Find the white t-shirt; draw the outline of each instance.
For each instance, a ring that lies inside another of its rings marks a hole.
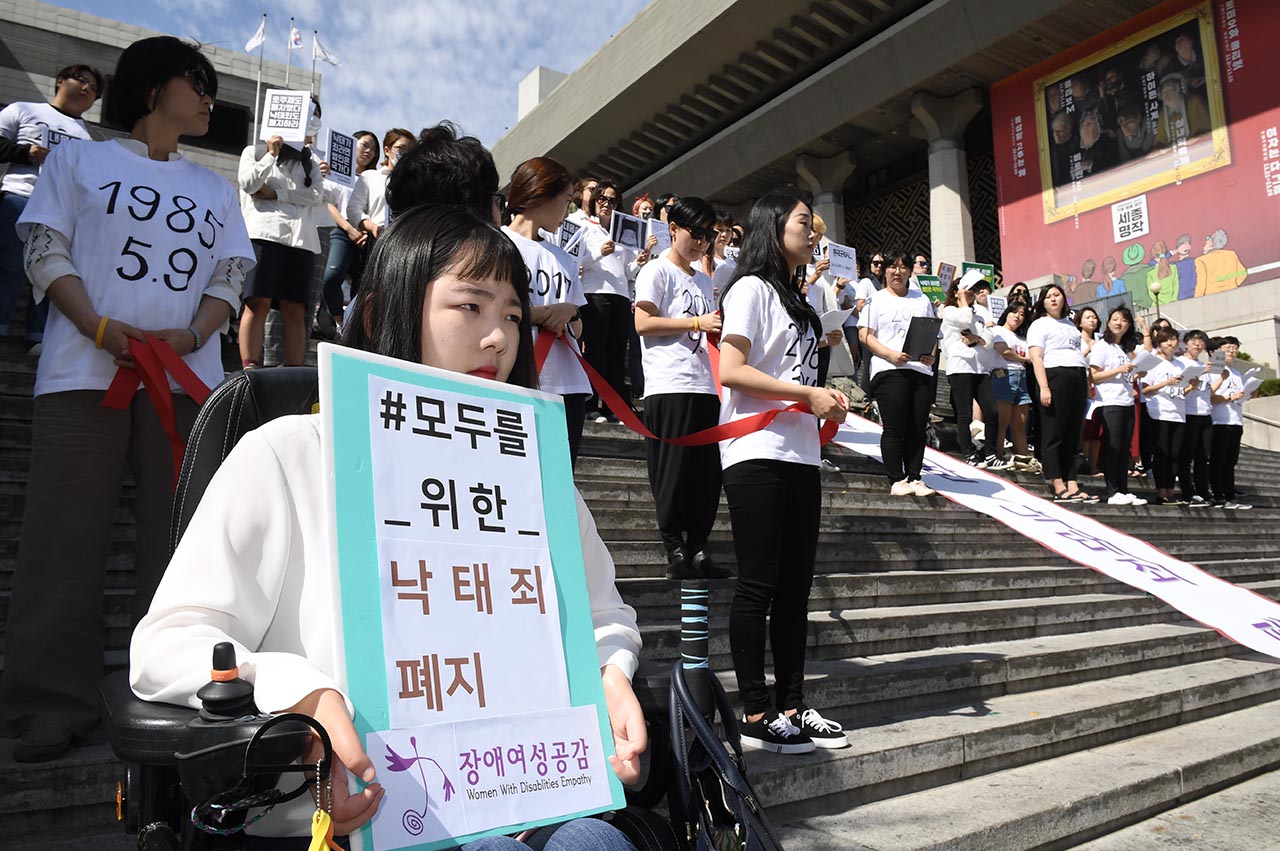
[[[1131,406],[1135,403],[1132,388],[1133,373],[1120,373],[1100,381],[1093,381],[1096,391],[1095,406]],[[1100,339],[1095,342],[1088,357],[1089,365],[1104,371],[1111,370],[1131,362],[1131,358],[1119,345]]]
[[[716,393],[705,333],[688,331],[668,336],[645,335],[640,337],[646,396],[675,393]],[[711,279],[703,272],[695,268],[692,275],[687,275],[665,254],[643,266],[636,280],[636,303],[649,302],[657,308],[657,317],[689,319],[716,311]]]
[[[870,329],[881,343],[890,348],[901,351],[905,343],[911,321],[915,316],[934,317],[934,311],[931,302],[917,289],[908,289],[905,296],[898,296],[887,287],[876,292],[867,300],[859,319],[859,327]],[[882,372],[894,369],[909,369],[932,377],[932,369],[918,361],[909,361],[906,365],[898,366],[876,355],[871,360],[870,374],[873,379]]]
[[[1011,350],[1023,357],[1027,357],[1027,345],[1025,339],[1004,326],[996,326],[993,330],[992,352],[996,352],[995,343],[999,342],[1003,343]],[[1001,367],[1011,372],[1025,370],[1025,364],[1008,360],[997,353],[1003,363]]]
[[[1210,399],[1211,376],[1206,372],[1195,381],[1185,395],[1185,414],[1189,416],[1210,416],[1212,407]],[[1182,355],[1175,360],[1183,370],[1195,366],[1203,365],[1198,361],[1186,355]]]
[[[635,261],[638,252],[625,246],[615,244],[614,250],[607,256],[601,254],[601,247],[610,240],[608,232],[594,220],[584,224],[586,231],[581,239],[582,249],[579,253],[579,260],[582,266],[582,286],[585,293],[617,295],[630,298],[630,280],[634,278],[638,271]]]
[[[46,102],[14,102],[0,110],[0,135],[23,145],[41,144],[44,133],[48,134],[47,145],[51,152],[61,143],[68,140],[92,140],[87,127],[82,119],[69,116]],[[30,197],[41,170],[41,166],[11,162],[0,183],[0,191]]]
[[[1212,404],[1211,420],[1214,425],[1226,425],[1243,426],[1243,408],[1244,398],[1236,401]],[[1240,374],[1232,368],[1228,368],[1228,376],[1221,384],[1216,395],[1226,398],[1243,391],[1243,380]]]
[[[1026,337],[1028,348],[1039,347],[1043,350],[1044,368],[1069,367],[1088,368],[1082,350],[1082,341],[1080,332],[1069,318],[1057,319],[1047,316],[1042,316],[1031,323]]]
[[[255,263],[235,189],[225,179],[181,157],[163,162],[136,154],[119,141],[90,142],[56,147],[46,160],[39,183],[17,225],[18,235],[25,240],[34,224],[42,224],[63,234],[71,244],[71,258],[95,311],[145,331],[190,327],[217,263],[227,258],[241,258],[246,270]],[[50,312],[35,388],[35,395],[72,390],[107,390],[117,371],[110,354],[97,348],[53,305]],[[183,359],[207,386],[215,387],[224,377],[219,340],[212,339]],[[39,246],[28,246],[28,253],[40,251]]]
[[[757,276],[749,276],[738,280],[722,298],[723,316],[722,339],[739,335],[752,343],[746,364],[781,381],[816,387],[819,339],[810,326],[798,327],[786,311],[773,287]],[[815,415],[794,413],[780,414],[766,429],[739,438],[720,441],[722,470],[742,461],[770,459],[817,466],[820,462],[819,423]],[[787,408],[791,402],[760,399],[725,387],[719,421],[723,424],[769,410]]]
[[[524,260],[529,276],[530,306],[543,306],[566,303],[581,306],[587,303],[577,273],[577,267],[563,250],[546,241],[536,242],[526,238],[506,226],[503,231],[518,248]],[[556,343],[551,347],[539,377],[539,389],[562,395],[592,393],[590,382],[580,363],[563,345]],[[571,334],[566,333],[565,337],[573,348],[580,353],[581,349]],[[542,329],[534,326],[535,343]]]
[[[1179,385],[1171,385],[1161,389],[1154,394],[1144,394],[1147,410],[1152,419],[1175,422],[1185,422],[1185,401]],[[1141,380],[1142,385],[1146,387],[1163,382],[1173,377],[1180,376],[1184,368],[1176,359],[1171,362],[1162,360],[1160,364],[1149,371]]]

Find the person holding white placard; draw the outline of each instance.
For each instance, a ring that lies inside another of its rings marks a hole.
[[[571,460],[576,463],[582,433],[585,404],[591,393],[591,384],[573,352],[580,352],[578,341],[581,335],[580,308],[587,303],[579,280],[577,262],[552,241],[543,238],[542,232],[553,233],[560,227],[571,199],[571,175],[563,165],[550,158],[540,157],[523,162],[512,174],[508,191],[509,224],[502,229],[519,249],[527,267],[532,321],[537,334],[549,333],[566,340],[573,351],[562,345],[553,345],[539,375],[539,389],[561,395],[564,400]]]
[[[1211,418],[1213,425],[1210,460],[1210,479],[1214,506],[1231,510],[1250,509],[1251,505],[1238,499],[1235,487],[1235,468],[1238,462],[1243,430],[1244,383],[1239,373],[1234,367],[1239,351],[1239,340],[1232,336],[1224,336],[1211,341],[1208,351],[1212,354],[1219,349],[1225,353],[1225,364],[1220,372],[1211,379]]]
[[[351,222],[345,217],[349,201],[354,189],[325,177],[325,188],[328,212],[333,222],[323,278],[322,302],[317,311],[315,336],[329,340],[336,339],[345,306],[342,285],[349,273],[353,279],[352,296],[358,288],[359,271],[368,237],[368,233],[359,227],[359,222]],[[357,178],[377,165],[378,139],[371,131],[362,130],[355,133],[354,170]]]
[[[1132,355],[1140,339],[1135,329],[1132,315],[1126,307],[1120,306],[1110,312],[1102,338],[1094,342],[1087,359],[1096,393],[1097,409],[1102,428],[1101,435],[1100,467],[1105,479],[1107,502],[1111,505],[1144,505],[1147,501],[1129,492],[1128,471],[1135,416],[1133,380],[1135,372]]]
[[[146,391],[127,395],[124,409],[104,406],[104,394],[123,367],[135,367],[130,346],[154,337],[172,349],[207,387],[223,379],[219,339],[239,304],[241,283],[254,258],[234,189],[225,179],[178,154],[179,137],[206,134],[217,88],[217,73],[196,46],[169,36],[138,40],[122,52],[114,76],[113,116],[130,131],[127,139],[59,145],[48,158],[17,228],[27,242],[26,270],[38,298],[53,301],[36,378],[30,468],[8,616],[4,678],[0,684],[0,711],[18,740],[15,759],[34,762],[56,758],[97,725],[104,639],[102,592],[112,524],[128,469],[136,485],[132,508],[137,526],[135,620],[142,616],[164,569],[176,471],[167,431],[185,440],[199,405],[171,380],[172,410],[154,404]]]
[[[383,798],[377,771],[351,721],[353,710],[338,684],[340,635],[334,633],[337,579],[330,554],[319,416],[278,417],[241,439],[213,477],[177,549],[149,611],[134,634],[130,651],[131,686],[142,699],[199,707],[196,692],[207,679],[209,647],[218,640],[234,642],[242,676],[254,683],[256,705],[264,712],[302,712],[321,722],[332,740],[335,758],[331,813],[338,836],[369,822]],[[434,204],[407,209],[386,231],[371,254],[362,293],[346,329],[344,343],[358,349],[496,381],[536,388],[526,265],[520,253],[500,230],[458,207]],[[622,602],[614,583],[614,564],[580,495],[576,509],[602,679],[617,755],[611,766],[624,783],[635,783],[647,738],[643,716],[629,682],[637,667],[640,638],[633,610]],[[307,837],[315,804],[308,798],[277,807],[247,829],[258,837]],[[617,851],[631,847],[618,831],[599,820],[578,820],[550,830],[563,848],[587,835],[603,849]],[[521,847],[497,837],[468,844],[466,849]],[[355,794],[348,793],[348,771],[368,785]]]
[[[390,224],[391,208],[387,199],[387,186],[390,175],[400,160],[416,146],[416,140],[412,133],[404,128],[393,128],[384,134],[382,147],[384,158],[379,167],[362,172],[349,198],[346,209],[346,219],[365,232],[371,240],[376,240],[384,228]]]
[[[76,64],[61,69],[55,76],[53,101],[49,102],[13,102],[0,111],[0,166],[7,165],[0,183],[0,336],[7,336],[14,307],[22,293],[31,290],[23,269],[23,242],[17,235],[15,226],[36,184],[44,160],[57,145],[69,140],[90,140],[91,135],[81,116],[90,109],[105,89],[102,73],[90,65]],[[29,301],[25,322],[26,342],[32,349],[41,342],[49,310],[49,301],[37,302],[33,296]]]
[[[836,748],[849,744],[840,726],[804,703],[804,675],[808,625],[808,600],[813,577],[821,503],[819,419],[844,421],[848,402],[837,392],[817,385],[818,347],[841,342],[837,331],[823,337],[820,322],[799,291],[799,274],[813,253],[812,209],[795,190],[774,190],[754,204],[736,276],[721,296],[723,319],[720,376],[724,389],[720,424],[798,403],[807,404],[813,413],[781,412],[765,429],[720,442],[724,487],[730,510],[738,572],[730,618],[730,647],[744,710],[741,729],[743,745],[783,753],[806,753],[817,747]],[[775,682],[772,695],[765,682],[766,637],[772,651]]]
[[[646,386],[644,415],[647,428],[660,437],[676,438],[716,426],[719,418],[720,405],[706,337],[722,330],[709,278],[696,266],[714,232],[716,211],[701,198],[688,197],[678,200],[669,211],[668,226],[672,235],[670,250],[643,267],[636,281],[635,327],[641,341]],[[654,497],[659,532],[668,563],[667,574],[670,579],[724,578],[732,574],[712,562],[705,549],[718,509],[721,475],[718,446],[682,447],[647,438],[646,450],[649,478]]]
[[[881,440],[882,460],[892,496],[928,496],[936,493],[921,480],[929,411],[932,404],[934,354],[924,355],[915,360],[903,349],[913,317],[934,317],[933,306],[920,290],[910,288],[909,255],[899,249],[882,253],[886,263],[886,285],[865,303],[859,321],[861,345],[872,355],[870,363],[870,394],[876,403],[883,428]]]
[[[1178,477],[1182,498],[1191,507],[1209,507],[1213,501],[1208,472],[1212,433],[1210,385],[1213,376],[1206,372],[1195,379],[1186,392],[1186,416],[1179,458]],[[1176,360],[1185,369],[1200,365],[1200,357],[1204,354],[1209,337],[1201,330],[1189,330],[1183,337],[1185,353]]]
[[[1080,490],[1075,472],[1076,459],[1088,397],[1087,365],[1082,352],[1081,334],[1071,320],[1065,291],[1056,284],[1050,284],[1040,290],[1027,336],[1027,340],[1040,397],[1042,434],[1041,459],[1045,476],[1050,480],[1054,501],[1096,503],[1098,498]]]
[[[1157,492],[1156,505],[1180,506],[1186,504],[1174,496],[1175,473],[1182,442],[1182,433],[1185,422],[1185,394],[1181,385],[1183,368],[1174,354],[1179,342],[1179,335],[1171,328],[1158,328],[1153,333],[1153,341],[1162,363],[1149,370],[1141,380],[1140,385],[1147,409],[1156,427],[1154,450],[1154,480]]]

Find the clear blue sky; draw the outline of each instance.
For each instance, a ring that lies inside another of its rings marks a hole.
[[[570,3],[535,0],[421,0],[345,2],[310,0],[244,2],[240,0],[122,0],[109,4],[96,0],[61,0],[57,5],[240,51],[257,27],[264,12],[268,15],[266,59],[285,62],[289,16],[304,37],[302,50],[293,52],[295,66],[311,67],[311,30],[318,30],[321,42],[342,61],[341,68],[320,64],[325,125],[348,133],[363,128],[379,133],[391,126],[403,126],[415,131],[447,117],[491,146],[516,121],[518,82],[538,64],[570,73],[631,20],[648,0]]]

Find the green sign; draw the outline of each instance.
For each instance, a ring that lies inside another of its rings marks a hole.
[[[994,272],[994,265],[978,263],[965,262],[961,264],[961,277],[971,269],[979,270],[984,276],[988,283],[995,287]]]
[[[939,304],[943,302],[945,298],[945,292],[939,276],[929,275],[917,275],[915,278],[919,285],[923,293],[929,300],[935,304]]]

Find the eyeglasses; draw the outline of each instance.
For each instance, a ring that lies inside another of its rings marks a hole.
[[[68,79],[73,80],[85,86],[95,95],[99,94],[99,89],[96,80],[91,76],[83,72],[71,75]]]
[[[198,97],[214,97],[214,92],[211,88],[203,73],[196,69],[189,69],[178,76],[187,80],[191,87]]]
[[[616,206],[620,200],[618,196],[600,196],[597,200],[597,204],[607,204],[611,206]]]
[[[692,228],[676,223],[678,227],[683,228],[696,241],[702,241],[709,242],[716,238],[717,233],[714,229],[700,228]]]
[[[888,269],[892,270],[896,270],[907,271],[909,267],[905,263],[900,261],[896,263],[889,266]]]

